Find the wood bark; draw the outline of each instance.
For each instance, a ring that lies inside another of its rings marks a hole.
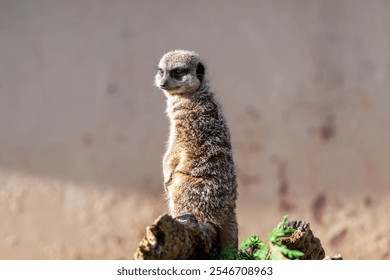
[[[179,259],[209,259],[220,250],[219,244],[218,231],[217,227],[210,223],[204,223],[198,222],[194,216],[189,214],[174,218],[167,214],[161,216],[150,226],[146,228],[146,232],[142,240],[134,253],[134,259],[141,260],[157,260],[168,259],[172,260]],[[314,236],[309,223],[304,221],[289,221],[285,223],[284,227],[291,227],[297,230],[289,236],[281,237],[277,240],[292,250],[299,250],[305,253],[301,259],[310,260],[333,259],[342,259],[341,255],[337,255],[333,257],[325,257],[325,252],[321,244],[320,239]]]

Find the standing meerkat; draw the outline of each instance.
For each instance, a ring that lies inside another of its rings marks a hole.
[[[158,71],[155,77],[155,85],[162,90],[167,98],[167,112],[170,122],[170,134],[167,148],[163,161],[164,183],[169,202],[170,214],[175,217],[185,214],[192,214],[200,221],[205,223],[210,222],[218,226],[221,248],[228,246],[238,247],[238,228],[235,209],[236,209],[237,187],[229,130],[222,112],[221,107],[214,97],[214,93],[210,89],[204,64],[197,53],[189,51],[177,50],[166,53],[161,59],[158,65]]]

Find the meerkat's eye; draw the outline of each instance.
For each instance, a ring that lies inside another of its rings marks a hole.
[[[188,74],[189,70],[186,68],[176,68],[172,70],[172,76],[175,78],[179,78],[184,75]]]

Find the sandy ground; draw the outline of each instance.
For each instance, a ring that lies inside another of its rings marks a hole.
[[[131,259],[135,248],[139,242],[146,226],[166,210],[161,189],[154,190],[135,188],[124,190],[110,189],[105,186],[75,183],[45,178],[40,178],[24,174],[1,172],[0,177],[0,259]],[[337,194],[314,194],[301,201],[287,197],[280,198],[275,202],[263,201],[250,190],[241,190],[238,205],[238,217],[240,225],[240,242],[246,237],[255,233],[266,239],[268,233],[287,212],[291,219],[309,220],[314,234],[321,239],[327,255],[333,255],[340,252],[347,259],[390,259],[390,238],[387,232],[390,215],[390,195],[372,195],[344,196]]]

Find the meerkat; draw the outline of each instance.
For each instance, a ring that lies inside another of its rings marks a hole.
[[[209,86],[209,82],[207,78],[205,64],[196,52],[181,50],[167,52],[160,60],[155,78],[155,85],[163,91],[167,99],[167,112],[170,122],[170,133],[166,152],[163,158],[163,166],[164,184],[169,204],[169,212],[174,217],[191,213],[200,221],[206,223],[210,222],[218,226],[221,249],[227,246],[238,247],[238,226],[236,216],[237,185],[229,130],[222,112],[221,108]]]

